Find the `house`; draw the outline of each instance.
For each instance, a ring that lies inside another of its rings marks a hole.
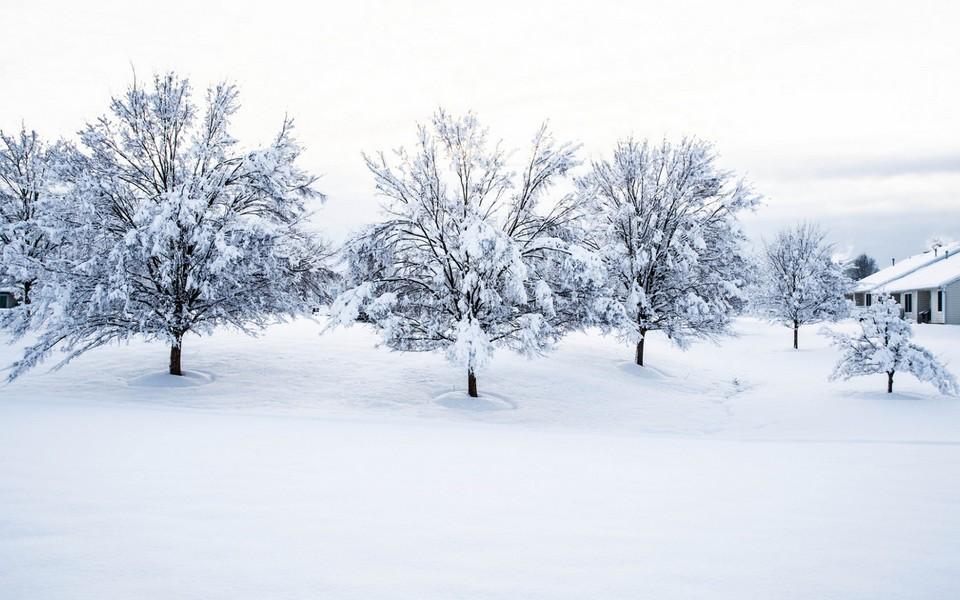
[[[870,306],[874,297],[879,294],[889,294],[901,305],[904,318],[919,323],[960,324],[960,242],[940,246],[900,261],[858,282],[852,298],[857,306]]]

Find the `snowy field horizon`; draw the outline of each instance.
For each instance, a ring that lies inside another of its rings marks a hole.
[[[551,355],[530,360],[503,350],[480,375],[480,399],[466,398],[461,373],[438,353],[400,353],[378,348],[375,333],[361,326],[323,334],[323,318],[271,326],[256,340],[228,330],[184,340],[184,378],[165,374],[165,346],[138,342],[99,348],[53,374],[39,369],[4,387],[0,409],[0,576],[6,598],[442,598],[690,598],[950,598],[960,593],[959,513],[960,403],[903,374],[889,395],[882,374],[833,383],[826,380],[839,354],[813,326],[800,328],[801,350],[791,350],[791,329],[746,317],[734,321],[734,336],[681,351],[655,332],[649,334],[647,367],[633,365],[631,347],[593,332],[566,336]],[[960,363],[960,326],[915,326],[916,339],[951,366]],[[16,354],[6,345],[0,358],[8,363]],[[831,327],[848,331],[856,327],[848,322]]]

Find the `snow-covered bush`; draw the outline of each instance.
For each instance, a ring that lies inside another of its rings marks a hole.
[[[332,324],[348,325],[359,319],[374,324],[388,347],[404,351],[444,350],[450,360],[466,367],[468,394],[477,397],[476,372],[488,363],[496,347],[508,347],[529,355],[545,352],[560,335],[577,326],[602,303],[594,298],[602,279],[599,261],[572,242],[575,213],[571,197],[545,202],[548,190],[576,164],[575,145],[555,143],[544,127],[537,132],[529,158],[518,175],[507,168],[505,152],[487,141],[487,132],[471,113],[457,119],[440,110],[429,127],[420,127],[416,152],[397,151],[392,162],[383,153],[365,157],[379,192],[385,197],[386,220],[363,231],[344,246],[348,271],[345,291],[333,302]]]
[[[826,241],[826,236],[818,226],[808,223],[802,223],[779,233],[772,243],[766,243],[760,261],[757,288],[754,295],[755,305],[759,312],[773,322],[780,323],[793,328],[793,348],[798,349],[798,330],[801,325],[826,321],[835,321],[849,315],[849,304],[844,296],[852,289],[852,282],[844,273],[843,266],[832,258],[833,246]]]
[[[608,291],[617,308],[609,313],[618,320],[606,324],[636,346],[635,363],[643,365],[645,333],[660,329],[683,348],[696,339],[715,337],[726,332],[732,316],[746,303],[745,289],[749,270],[737,214],[754,207],[759,199],[731,173],[718,168],[710,145],[699,140],[684,140],[675,145],[665,142],[657,146],[628,139],[617,146],[611,159],[593,163],[591,172],[577,181],[578,196],[587,214],[588,239],[602,259],[608,276]]]
[[[841,350],[842,355],[831,376],[831,380],[841,379],[845,380],[855,376],[887,373],[887,392],[892,393],[895,372],[907,371],[922,381],[932,383],[942,394],[957,395],[960,391],[956,380],[934,356],[930,351],[910,341],[912,330],[910,324],[901,317],[899,304],[887,294],[874,298],[872,306],[858,309],[855,314],[861,330],[853,335],[843,334],[824,328],[821,333],[830,337],[833,345]]]
[[[292,121],[285,120],[277,137],[266,147],[242,153],[229,132],[230,118],[238,107],[236,86],[221,83],[207,92],[204,113],[198,113],[188,81],[171,74],[155,77],[150,89],[134,83],[124,95],[111,99],[109,115],[97,119],[81,132],[82,147],[65,153],[58,175],[65,187],[53,196],[41,220],[59,246],[56,258],[44,266],[44,283],[29,312],[11,312],[4,323],[17,337],[34,330],[39,335],[10,373],[14,378],[59,347],[66,355],[57,368],[88,349],[137,336],[170,344],[170,374],[181,374],[181,347],[184,334],[204,334],[223,324],[251,333],[274,318],[298,314],[322,296],[331,273],[323,267],[324,247],[302,226],[307,215],[305,201],[321,197],[313,188],[314,178],[295,165],[301,149],[292,136]]]
[[[32,298],[31,292],[38,285],[43,261],[54,246],[40,224],[43,206],[53,182],[54,165],[57,148],[48,146],[39,137],[35,131],[28,132],[23,126],[17,136],[11,136],[0,132],[0,210],[0,240],[2,247],[0,258],[0,285],[14,287],[22,303],[29,304]]]

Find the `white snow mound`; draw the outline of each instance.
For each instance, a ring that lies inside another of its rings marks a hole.
[[[206,385],[213,382],[216,378],[213,374],[200,371],[186,371],[180,376],[172,375],[165,371],[161,372],[154,372],[133,378],[128,381],[128,385],[133,387],[156,388],[171,388],[194,387]]]
[[[433,398],[435,403],[450,409],[468,411],[476,411],[483,412],[490,411],[513,410],[517,409],[517,404],[511,400],[501,395],[489,393],[480,393],[478,398],[472,398],[463,390],[445,392]]]

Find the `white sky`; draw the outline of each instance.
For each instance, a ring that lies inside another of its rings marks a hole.
[[[472,109],[508,147],[524,145],[547,117],[558,137],[582,142],[587,160],[608,152],[617,138],[631,135],[655,138],[695,135],[715,143],[725,166],[745,175],[766,198],[766,207],[745,221],[752,236],[769,235],[779,226],[803,219],[822,221],[841,248],[872,253],[881,262],[917,251],[932,233],[960,238],[960,7],[952,1],[846,2],[473,2],[250,2],[6,1],[2,9],[6,51],[0,54],[0,127],[13,131],[22,121],[49,137],[68,136],[106,110],[108,97],[125,89],[133,65],[141,78],[172,68],[191,78],[198,91],[225,77],[240,84],[243,107],[236,120],[238,137],[248,146],[268,140],[287,111],[296,118],[306,167],[323,174],[320,188],[331,197],[318,216],[332,237],[378,217],[378,203],[359,153],[413,144],[416,124],[442,105],[454,113]]]

